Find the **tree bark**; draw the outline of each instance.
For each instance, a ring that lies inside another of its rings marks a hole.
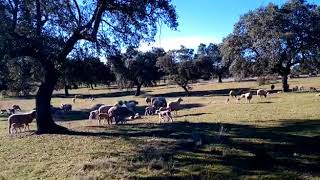
[[[64,87],[65,95],[67,98],[69,95],[69,87],[66,83]]]
[[[283,92],[289,92],[288,77],[287,73],[286,75],[282,75],[282,84]]]
[[[90,83],[90,86],[92,90],[94,89],[93,85],[94,84]]]
[[[138,84],[137,87],[136,91],[135,96],[139,96],[141,94],[141,90],[142,84]]]
[[[218,83],[222,83],[222,74],[218,74]]]
[[[57,81],[57,73],[56,73],[53,65],[46,65],[44,79],[39,88],[36,95],[36,107],[37,115],[36,119],[37,123],[37,134],[54,133],[62,132],[62,131],[67,129],[55,124],[52,118],[51,111],[51,99],[54,88]]]
[[[181,86],[184,90],[185,91],[187,96],[190,96],[191,95],[187,87],[188,86]]]

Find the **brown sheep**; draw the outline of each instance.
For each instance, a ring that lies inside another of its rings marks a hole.
[[[98,114],[98,124],[99,126],[102,119],[107,120],[107,122],[109,125],[112,124],[112,119],[110,118],[108,113],[102,113]]]
[[[171,111],[174,111],[177,116],[177,112],[180,108],[180,103],[184,100],[181,98],[177,98],[176,100],[168,103],[167,108],[170,108]]]
[[[260,98],[263,96],[266,98],[269,93],[265,90],[261,89],[257,90],[257,96],[260,96]]]

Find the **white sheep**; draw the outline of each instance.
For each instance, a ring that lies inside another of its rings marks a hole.
[[[304,91],[304,86],[299,86],[299,90],[300,92]]]
[[[265,90],[261,89],[257,90],[257,96],[260,96],[260,98],[263,96],[266,98],[269,93]]]
[[[61,104],[61,107],[60,107],[64,112],[68,112],[72,110],[72,105],[70,104]]]
[[[171,111],[174,111],[177,116],[177,112],[180,108],[180,103],[184,100],[181,98],[177,98],[176,100],[168,103],[167,108],[170,108]]]
[[[229,95],[230,97],[235,98],[237,97],[237,93],[233,90],[230,90]]]
[[[299,88],[300,87],[296,86],[292,88],[293,93],[294,92],[299,90]]]
[[[253,97],[251,92],[250,92],[243,94],[239,97],[241,98],[245,98],[247,103],[250,103],[251,99],[252,101],[252,97]]]
[[[19,105],[12,105],[12,109],[14,109],[16,111],[21,111],[21,109]]]
[[[102,113],[98,114],[98,125],[100,125],[102,119],[107,120],[107,122],[110,126],[110,122],[112,125],[112,122],[108,113]]]
[[[89,115],[89,120],[91,120],[96,119],[99,113],[99,111],[97,110],[93,110],[95,111],[91,111]]]
[[[109,109],[113,106],[105,105],[101,105],[103,106],[100,106],[98,110],[100,114],[101,113],[108,113]]]
[[[148,104],[146,105],[151,105],[152,99],[150,97],[146,97],[145,100],[145,102]]]
[[[169,122],[169,121],[173,122],[173,119],[171,115],[171,111],[170,110],[166,110],[164,111],[160,111],[158,112],[159,118],[159,123],[163,122],[161,121],[165,122],[165,120]]]
[[[156,110],[155,106],[149,106],[145,108],[145,116],[153,115],[154,114]]]
[[[36,111],[34,110],[28,113],[18,114],[9,115],[11,116],[8,117],[8,130],[10,135],[11,133],[11,127],[13,123],[25,125],[28,129],[29,131],[29,125],[33,120],[34,118],[35,120],[36,115]]]

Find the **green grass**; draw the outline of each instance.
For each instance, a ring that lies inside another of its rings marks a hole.
[[[130,122],[126,125],[98,126],[93,122],[86,120],[87,113],[82,110],[98,103],[113,104],[120,100],[136,99],[143,110],[144,97],[133,97],[131,93],[121,92],[103,88],[95,90],[80,89],[70,91],[74,94],[89,94],[99,96],[94,102],[81,99],[74,106],[74,111],[63,116],[58,123],[75,131],[72,135],[32,135],[33,131],[11,135],[7,135],[7,127],[6,116],[0,116],[0,179],[147,179],[151,178],[220,179],[320,179],[320,97],[308,92],[298,93],[276,93],[265,99],[261,99],[255,96],[251,104],[237,103],[232,99],[227,105],[225,93],[234,88],[268,88],[269,86],[257,87],[256,82],[247,82],[237,83],[233,82],[220,84],[210,82],[193,85],[194,96],[183,98],[184,107],[174,119],[174,124],[158,124],[157,116],[148,117]],[[152,95],[162,95],[171,100],[183,95],[182,90],[174,86],[161,86],[152,88],[145,88],[143,96]],[[34,99],[21,99],[9,98],[1,100],[2,108],[17,104],[21,105],[22,109],[29,110],[34,107]],[[294,79],[290,81],[291,86],[300,85],[320,88],[320,78],[307,78],[305,79]],[[55,97],[51,103],[56,106],[62,103],[71,103],[71,98]],[[35,122],[30,128],[35,131]],[[221,125],[225,131],[220,132]],[[275,85],[280,88],[280,83]]]

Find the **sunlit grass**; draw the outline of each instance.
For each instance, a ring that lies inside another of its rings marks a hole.
[[[90,178],[113,179],[124,179],[150,177],[173,177],[186,178],[229,179],[249,178],[256,179],[292,179],[296,178],[307,179],[319,179],[320,115],[320,97],[311,92],[295,93],[276,93],[265,99],[254,96],[252,103],[248,104],[243,102],[239,103],[231,99],[227,105],[225,93],[217,95],[203,92],[207,91],[240,88],[265,88],[269,89],[269,85],[258,87],[255,82],[231,82],[219,84],[210,82],[194,84],[192,91],[203,94],[184,98],[183,104],[189,108],[180,110],[174,124],[158,125],[157,115],[130,122],[126,125],[98,127],[96,122],[81,119],[75,114],[65,115],[64,121],[57,122],[73,130],[84,132],[77,135],[32,135],[32,131],[8,136],[6,116],[0,115],[0,179],[47,179],[82,179]],[[144,106],[144,96],[158,94],[168,95],[170,100],[176,99],[175,94],[180,95],[183,90],[175,86],[162,86],[142,89],[147,93],[140,97],[129,96],[117,97],[103,96],[109,93],[117,93],[117,90],[110,90],[103,88],[96,90],[90,90],[85,89],[71,90],[72,94],[100,94],[102,98],[97,98],[93,101],[83,99],[79,99],[72,109],[76,112],[90,107],[97,103],[113,104],[120,100],[126,100],[133,99],[138,101],[140,106]],[[34,99],[25,99],[8,98],[1,100],[0,107],[5,108],[18,103],[24,111],[28,111],[34,107]],[[304,79],[294,79],[290,81],[291,86],[302,85],[307,88],[312,86],[320,89],[320,78],[306,78]],[[52,104],[57,107],[62,103],[71,103],[71,98],[53,98]],[[201,141],[200,146],[196,142],[195,137],[200,137]],[[35,130],[35,122],[30,129]],[[282,86],[276,83],[277,90]]]

